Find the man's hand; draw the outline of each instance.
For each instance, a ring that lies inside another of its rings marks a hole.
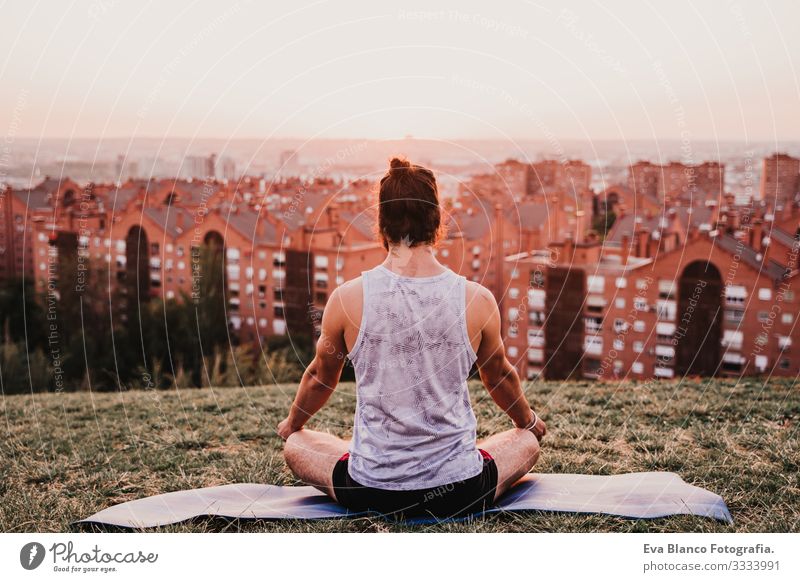
[[[297,431],[302,430],[302,427],[298,428],[292,425],[288,417],[278,424],[277,429],[278,434],[284,441],[292,434]]]
[[[537,415],[537,421],[534,426],[530,429],[534,434],[537,438],[540,443],[546,434],[547,431],[545,422]]]
[[[518,424],[515,420],[514,425],[518,428],[522,428],[531,431],[536,436],[538,441],[541,442],[547,431],[545,423],[537,413],[531,408],[529,416],[525,423]],[[533,422],[535,416],[535,423]]]

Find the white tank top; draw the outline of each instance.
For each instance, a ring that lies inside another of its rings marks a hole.
[[[363,485],[384,489],[407,490],[435,487],[476,476],[482,469],[482,458],[476,446],[476,419],[471,406],[466,381],[476,356],[468,338],[465,303],[465,278],[449,270],[432,277],[405,277],[379,266],[362,274],[364,303],[360,329],[354,346],[348,357],[355,366],[357,400],[348,468],[351,477]]]

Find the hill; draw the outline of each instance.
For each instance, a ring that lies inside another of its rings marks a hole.
[[[746,379],[737,382],[717,380],[643,383],[539,382],[526,385],[528,396],[548,422],[549,431],[537,471],[603,474],[660,470],[677,472],[688,482],[723,495],[736,521],[732,527],[706,519],[684,516],[638,521],[603,516],[538,513],[492,516],[458,524],[418,527],[413,531],[544,532],[648,531],[653,532],[698,531],[800,532],[800,447],[797,430],[800,413],[800,393],[793,382]],[[286,413],[296,386],[281,385],[257,387],[92,393],[84,392],[7,396],[1,399],[6,434],[0,445],[0,531],[68,531],[70,521],[85,517],[108,505],[168,491],[238,482],[263,482],[288,485],[298,484],[283,463],[280,440],[273,429]],[[366,518],[346,521],[306,522],[248,522],[221,524],[212,520],[163,528],[167,531],[404,531],[410,528]],[[311,426],[348,437],[355,401],[353,384],[342,384]],[[481,385],[473,382],[471,392],[479,424],[479,438],[508,427],[508,420],[494,405]]]

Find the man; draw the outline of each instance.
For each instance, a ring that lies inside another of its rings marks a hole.
[[[443,517],[468,514],[488,507],[536,464],[546,425],[528,404],[515,369],[505,357],[498,306],[492,293],[478,283],[468,281],[437,262],[433,249],[441,234],[441,214],[435,177],[431,171],[395,157],[380,184],[378,230],[388,254],[383,264],[336,289],[329,299],[322,320],[315,358],[306,370],[287,418],[278,425],[278,433],[286,440],[285,459],[295,475],[354,511],[373,509],[384,513],[425,514]],[[346,357],[353,362],[356,375],[357,402],[352,441],[304,428],[309,419],[325,404],[338,382]],[[481,379],[497,406],[508,414],[515,427],[476,443],[475,434],[476,420],[469,401],[466,381],[473,364],[477,364]]]

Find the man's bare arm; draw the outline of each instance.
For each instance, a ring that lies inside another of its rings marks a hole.
[[[344,339],[344,324],[343,307],[339,294],[334,290],[323,313],[321,324],[321,334],[316,346],[315,357],[306,369],[301,380],[299,388],[287,418],[278,425],[278,433],[285,439],[292,433],[301,429],[312,416],[322,408],[337,386],[344,363],[347,351]]]
[[[501,319],[498,305],[492,294],[484,287],[475,296],[475,301],[480,302],[479,312],[483,314],[483,321],[480,346],[477,352],[477,364],[481,379],[495,403],[507,413],[517,427],[527,427],[533,419],[532,409],[524,393],[516,370],[506,357],[501,332]],[[544,424],[541,420],[541,426],[534,430],[539,438],[543,437],[545,429]]]

